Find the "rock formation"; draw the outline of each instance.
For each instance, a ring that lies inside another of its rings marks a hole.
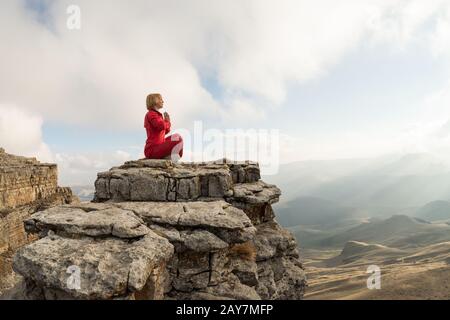
[[[203,163],[185,163],[175,164],[166,160],[138,160],[99,174],[95,185],[96,193],[94,202],[64,205],[37,212],[24,222],[27,232],[39,236],[39,240],[19,250],[14,259],[14,270],[25,278],[11,294],[11,298],[44,299],[302,299],[306,284],[305,276],[294,237],[274,220],[272,204],[279,200],[281,192],[277,187],[261,181],[258,163],[249,162],[233,163],[226,161]]]
[[[54,164],[41,164],[35,159],[15,156],[7,154],[4,150],[0,148],[0,292],[7,286],[6,281],[9,277],[12,271],[11,266],[12,255],[20,247],[36,239],[36,237],[28,235],[25,231],[23,225],[23,220],[30,217],[30,215],[40,210],[56,205],[71,203],[74,199],[71,190],[67,188],[60,188],[57,184],[57,166]]]

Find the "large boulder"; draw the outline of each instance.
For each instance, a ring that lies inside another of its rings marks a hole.
[[[132,241],[116,238],[97,239],[86,237],[72,239],[55,235],[48,236],[22,249],[16,254],[13,266],[14,270],[39,286],[44,299],[101,299],[128,298],[144,289],[152,275],[157,276],[161,268],[172,255],[173,248],[167,240],[151,232],[142,238]],[[80,276],[79,286],[70,286],[71,270]],[[154,292],[150,296],[155,299],[162,298],[162,289],[158,290],[157,285],[153,283]]]

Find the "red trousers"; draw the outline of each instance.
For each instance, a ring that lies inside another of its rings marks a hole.
[[[179,155],[180,159],[183,155],[183,142],[182,138],[179,134],[175,134],[170,136],[166,137],[164,142],[160,144],[155,145],[151,145],[145,149],[145,157],[149,159],[162,159],[168,157],[172,155],[172,153]]]

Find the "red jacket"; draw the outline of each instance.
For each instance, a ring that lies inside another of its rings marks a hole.
[[[146,143],[145,150],[146,151],[150,150],[152,146],[158,145],[164,143],[165,139],[165,135],[169,133],[171,128],[171,123],[163,118],[163,115],[159,112],[152,109],[146,115],[144,121],[144,126],[146,129],[147,135],[147,139]]]

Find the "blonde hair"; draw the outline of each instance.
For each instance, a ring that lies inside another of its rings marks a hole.
[[[157,98],[162,98],[161,94],[157,93],[153,94],[149,94],[147,97],[146,101],[146,105],[148,110],[154,107],[155,103],[156,105]]]

